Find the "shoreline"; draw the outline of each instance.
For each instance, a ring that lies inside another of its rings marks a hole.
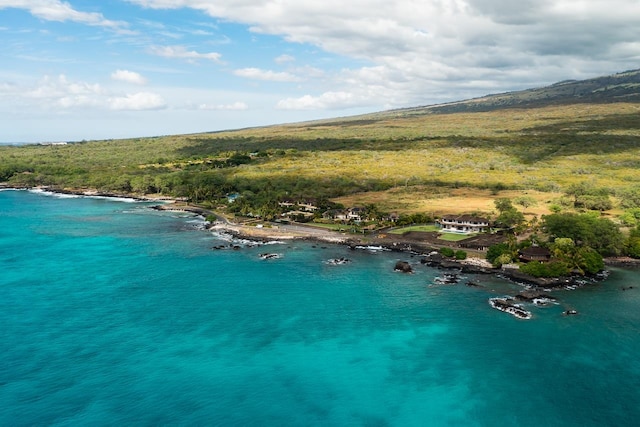
[[[372,247],[388,251],[408,254],[421,257],[420,263],[432,267],[445,270],[458,270],[462,273],[491,274],[525,286],[532,286],[542,289],[570,289],[604,281],[608,275],[607,270],[592,276],[570,276],[554,278],[537,278],[523,273],[516,269],[495,268],[484,259],[471,256],[464,260],[446,258],[439,254],[438,248],[421,242],[399,238],[394,238],[385,233],[384,238],[377,234],[366,238],[360,238],[355,236],[339,235],[334,231],[300,224],[271,226],[261,228],[233,222],[212,210],[190,204],[184,200],[167,197],[149,197],[145,195],[122,194],[109,192],[101,192],[94,189],[58,189],[45,186],[33,187],[16,187],[0,182],[0,189],[48,192],[54,194],[117,199],[125,199],[141,202],[160,202],[160,204],[149,208],[166,211],[187,212],[203,217],[214,216],[218,219],[205,228],[209,231],[217,231],[230,234],[236,238],[261,243],[266,243],[276,240],[296,240],[343,245],[353,249]],[[605,258],[605,266],[628,268],[640,267],[640,260],[627,257],[617,257],[615,258]]]

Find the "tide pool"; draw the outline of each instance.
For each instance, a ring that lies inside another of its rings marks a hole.
[[[199,219],[177,213],[152,211],[145,203],[37,194],[25,191],[0,191],[0,425],[115,425],[442,426],[455,425],[572,426],[635,425],[640,417],[640,271],[614,269],[606,282],[576,290],[553,293],[559,304],[532,308],[533,320],[520,320],[490,308],[487,299],[518,289],[518,285],[490,276],[468,276],[458,285],[433,285],[440,271],[423,266],[407,254],[350,250],[343,246],[294,242],[230,250],[212,250],[222,241],[201,227]],[[416,274],[395,273],[393,267],[398,259],[412,262]],[[328,258],[351,258],[349,265],[327,265]],[[280,259],[260,260],[263,252],[281,253]],[[562,316],[567,308],[579,310],[578,316]],[[482,285],[477,288],[464,285],[469,278]]]

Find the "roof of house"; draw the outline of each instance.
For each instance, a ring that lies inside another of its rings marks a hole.
[[[544,247],[536,246],[532,246],[530,247],[524,248],[519,251],[520,254],[524,256],[531,257],[550,257],[551,253],[549,249]]]
[[[488,219],[476,216],[470,215],[444,215],[441,220],[455,221],[475,223],[488,223],[489,221]]]

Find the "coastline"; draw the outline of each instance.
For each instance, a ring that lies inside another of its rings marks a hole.
[[[207,230],[230,234],[235,238],[261,243],[265,243],[276,240],[302,240],[314,242],[345,245],[352,249],[363,248],[377,248],[388,251],[403,253],[421,257],[420,263],[432,267],[445,270],[457,270],[462,273],[485,274],[492,274],[522,285],[542,289],[572,289],[605,280],[608,274],[606,270],[593,276],[570,276],[554,278],[535,278],[512,268],[495,268],[483,258],[473,256],[463,260],[442,257],[436,247],[417,241],[376,234],[363,237],[341,234],[334,231],[300,224],[290,225],[275,225],[264,227],[251,226],[234,222],[212,210],[190,204],[184,200],[167,197],[151,197],[144,195],[103,192],[92,189],[59,189],[45,186],[33,187],[18,187],[0,183],[0,189],[48,192],[54,194],[127,200],[142,202],[160,202],[161,204],[149,207],[157,210],[183,212],[188,212],[204,218],[212,216],[216,216],[217,220],[207,226]],[[640,260],[626,257],[605,258],[605,265],[624,268],[640,267]]]

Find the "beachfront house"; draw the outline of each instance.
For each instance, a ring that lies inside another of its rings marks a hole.
[[[465,234],[485,232],[489,230],[489,220],[484,218],[470,215],[446,215],[437,221],[442,228],[442,232],[460,233]]]
[[[348,215],[347,213],[348,220],[350,220],[356,222],[362,222],[365,218],[365,212],[364,208],[358,207],[353,207],[348,210]]]
[[[387,214],[382,217],[382,220],[394,223],[396,223],[400,217],[396,212],[392,212],[394,213]]]
[[[307,201],[305,202],[298,203],[300,210],[307,212],[316,212],[319,208],[314,203]]]
[[[340,221],[347,221],[347,212],[346,210],[338,209],[332,209],[328,210],[322,214],[323,218],[327,220]]]
[[[521,249],[518,253],[518,257],[520,261],[525,262],[537,261],[540,262],[547,262],[551,260],[551,253],[549,249],[543,247],[535,246],[530,247]]]
[[[311,201],[299,201],[285,200],[278,203],[278,205],[286,209],[295,209],[306,212],[316,212],[319,208]]]
[[[329,210],[323,213],[323,218],[335,221],[346,222],[352,221],[357,223],[367,220],[364,208],[357,207],[353,207],[348,209],[342,210],[335,209]]]

